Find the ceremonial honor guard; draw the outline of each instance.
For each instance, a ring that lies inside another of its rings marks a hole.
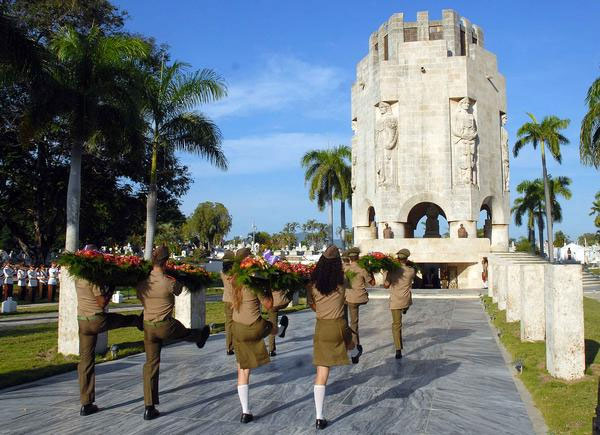
[[[40,265],[37,271],[38,282],[39,288],[38,293],[40,298],[44,298],[44,291],[47,286],[48,278],[47,271],[44,265]]]
[[[345,268],[345,272],[347,280],[347,286],[345,295],[349,313],[349,326],[352,331],[358,354],[352,357],[352,362],[355,364],[359,362],[359,357],[362,355],[363,349],[360,343],[359,330],[359,307],[369,302],[368,293],[366,289],[367,285],[374,285],[375,281],[373,276],[363,268],[359,266],[358,261],[360,250],[359,248],[351,248],[346,252],[350,262]]]
[[[242,410],[240,421],[244,423],[252,422],[253,418],[249,408],[249,386],[250,370],[271,362],[264,341],[265,336],[277,333],[277,326],[263,319],[261,315],[261,304],[268,310],[272,308],[273,301],[270,295],[261,299],[248,288],[234,285],[233,290],[233,320],[232,327],[234,347],[236,356],[238,377],[237,388]],[[249,256],[251,252],[248,248],[242,248],[236,254],[236,260],[240,261]]]
[[[281,290],[272,291],[273,303],[273,307],[269,310],[267,310],[267,319],[274,325],[278,325],[278,311],[287,307],[290,302],[286,292]],[[279,335],[280,338],[284,338],[289,324],[289,320],[287,316],[283,315],[279,323],[279,328],[281,328]],[[271,357],[276,356],[276,337],[274,334],[270,334],[268,338],[269,346],[269,353]],[[281,256],[279,260],[285,260],[285,257]]]
[[[80,415],[85,416],[98,412],[98,407],[94,404],[95,398],[95,351],[98,334],[113,329],[135,326],[141,331],[143,329],[141,316],[133,315],[125,315],[104,312],[110,300],[110,294],[103,294],[99,286],[83,279],[76,279],[75,284],[77,296],[77,314],[79,330],[79,349],[80,361],[78,365],[78,377],[80,389],[80,398],[81,406]],[[95,246],[91,245],[85,249],[95,250]]]
[[[182,290],[182,285],[166,274],[166,264],[169,257],[168,247],[162,246],[152,252],[152,260],[153,268],[148,278],[137,285],[137,294],[144,307],[143,316],[144,344],[146,356],[146,362],[143,369],[144,397],[145,409],[143,420],[150,420],[159,416],[159,412],[155,407],[159,402],[159,376],[161,348],[165,341],[183,340],[196,343],[198,348],[202,348],[210,334],[210,327],[205,325],[202,329],[188,329],[180,322],[172,317],[175,303],[175,296],[180,294]]]
[[[17,267],[16,277],[17,279],[17,285],[19,288],[19,297],[22,301],[26,299],[27,272],[25,269],[23,264],[19,264]]]
[[[6,262],[3,268],[3,275],[4,279],[3,288],[3,300],[5,300],[9,297],[13,297],[13,276],[14,272],[10,264],[11,263]]]
[[[233,288],[232,277],[227,275],[233,265],[235,254],[231,251],[227,250],[224,254],[222,261],[223,261],[223,266],[221,274],[221,278],[223,283],[223,300],[225,319],[226,349],[226,355],[233,355],[234,351],[232,334],[233,310],[232,306],[233,298]]]
[[[316,367],[316,373],[314,389],[314,397],[316,413],[316,429],[324,429],[327,425],[327,421],[323,416],[324,394],[331,366],[346,365],[350,363],[347,352],[354,347],[351,331],[347,324],[345,316],[345,299],[344,276],[339,250],[334,246],[329,246],[318,261],[307,289],[307,303],[316,314],[316,320],[313,344],[313,363]]]
[[[38,289],[37,271],[33,265],[31,265],[27,271],[28,291],[29,295],[30,303],[34,303]]]
[[[48,271],[48,301],[53,303],[58,283],[59,275],[59,270],[56,263],[52,262],[50,267]]]
[[[398,359],[402,358],[403,341],[402,338],[402,316],[405,314],[412,303],[412,294],[411,290],[416,271],[411,267],[407,266],[407,260],[411,252],[407,249],[401,249],[397,254],[397,259],[401,262],[400,266],[397,270],[389,271],[386,276],[384,287],[390,289],[390,307],[392,315],[392,332],[396,351],[395,358]]]

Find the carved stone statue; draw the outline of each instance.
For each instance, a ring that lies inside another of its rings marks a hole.
[[[471,109],[471,104],[469,98],[465,96],[459,103],[453,115],[452,122],[452,132],[453,138],[452,142],[458,154],[458,162],[460,170],[460,177],[462,184],[477,184],[476,167],[476,151],[475,147],[476,141],[478,135],[476,122]]]
[[[385,227],[383,231],[383,238],[386,239],[392,239],[394,238],[394,234],[392,230],[387,223],[385,223]]]
[[[506,114],[503,114],[501,118],[501,129],[500,133],[501,141],[502,172],[503,172],[503,187],[504,191],[509,191],[510,187],[509,180],[510,182],[509,163],[509,147],[508,140],[509,142],[508,132],[504,126],[507,122],[508,119]]]
[[[426,227],[425,231],[424,238],[440,238],[439,227],[439,222],[438,220],[439,212],[436,206],[430,205],[426,212],[427,219],[426,220]]]
[[[468,233],[466,229],[464,228],[463,224],[460,224],[460,226],[458,230],[457,231],[458,238],[468,238]]]
[[[391,184],[395,183],[395,173],[396,165],[394,153],[398,138],[398,124],[392,113],[390,104],[386,102],[382,101],[378,105],[380,115],[376,123],[375,134],[375,139],[377,159],[377,177],[378,185]]]
[[[371,239],[376,239],[378,238],[377,231],[377,227],[375,221],[372,221],[370,224],[370,235]]]

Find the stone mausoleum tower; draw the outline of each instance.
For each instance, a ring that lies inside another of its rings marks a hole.
[[[506,116],[505,78],[498,72],[496,57],[484,48],[484,31],[452,10],[442,10],[442,20],[430,20],[427,12],[418,12],[416,21],[406,21],[403,13],[395,14],[369,38],[369,54],[358,63],[356,80],[352,88],[352,162],[353,222],[355,242],[363,252],[373,251],[392,252],[405,247],[412,251],[411,259],[430,273],[435,271],[444,286],[452,288],[481,288],[481,259],[492,251],[508,251],[509,199],[508,135],[504,127]],[[448,221],[449,234],[440,234],[439,218]],[[422,231],[416,224],[426,216],[423,238],[414,236]],[[477,228],[483,229],[483,237],[478,238]]]

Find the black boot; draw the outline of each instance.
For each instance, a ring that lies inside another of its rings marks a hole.
[[[283,315],[280,320],[279,324],[282,329],[279,335],[280,338],[284,338],[285,336],[286,331],[289,324],[289,321],[287,316],[285,315]]]
[[[251,414],[242,413],[240,420],[240,422],[245,424],[253,421],[253,415]]]
[[[352,357],[351,359],[353,364],[357,364],[359,361],[359,359],[363,352],[363,349],[361,345],[359,344],[355,347],[357,347],[358,353],[357,355]]]
[[[144,420],[151,420],[158,417],[160,414],[158,410],[153,405],[149,406],[145,407],[144,417],[143,415]]]
[[[396,350],[395,358],[397,359],[401,359],[402,358],[402,354],[401,350]]]
[[[270,352],[270,356],[273,357],[277,355],[275,350],[273,350]]]
[[[80,416],[87,416],[95,413],[98,412],[99,408],[94,404],[86,404],[81,407],[80,412]]]
[[[210,335],[210,327],[206,324],[202,330],[202,334],[199,340],[196,344],[198,348],[203,348],[207,340]]]
[[[234,355],[234,350],[229,350],[225,353],[228,355]]]
[[[324,429],[327,427],[328,423],[326,419],[317,419],[316,422],[316,429]]]

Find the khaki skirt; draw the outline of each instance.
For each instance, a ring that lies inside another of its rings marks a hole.
[[[255,368],[270,362],[270,359],[265,345],[263,339],[269,335],[273,327],[272,323],[265,320],[261,317],[250,325],[246,325],[233,321],[232,326],[233,343],[237,362],[242,369],[250,369]]]
[[[313,362],[314,366],[324,366],[328,367],[340,365],[346,365],[350,363],[347,353],[347,347],[352,341],[352,335],[347,323],[346,319],[342,317],[337,319],[316,319],[315,332],[313,341],[314,345]]]

